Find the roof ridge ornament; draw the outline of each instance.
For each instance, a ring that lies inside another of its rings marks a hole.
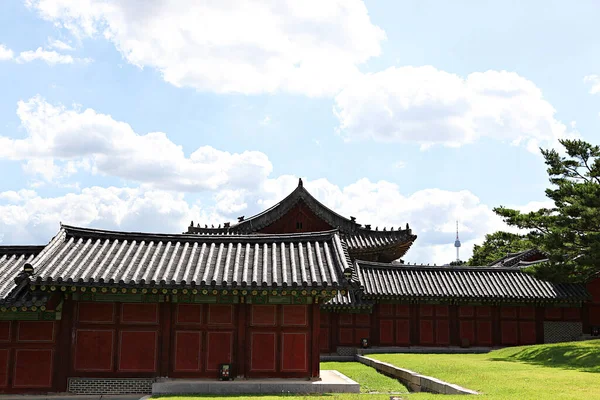
[[[299,178],[298,185],[298,187],[303,187],[303,183],[302,178]]]

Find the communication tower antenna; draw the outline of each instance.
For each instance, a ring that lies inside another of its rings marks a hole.
[[[461,246],[461,243],[459,239],[458,226],[458,221],[456,221],[456,239],[454,245],[454,246],[456,249],[456,261],[459,262],[460,262],[459,254],[459,250]]]

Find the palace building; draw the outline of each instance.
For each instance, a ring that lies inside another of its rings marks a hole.
[[[521,271],[523,267],[544,257],[538,251],[512,254],[487,267],[422,266],[392,263],[405,255],[416,238],[407,223],[405,229],[377,229],[337,214],[311,196],[300,181],[298,187],[278,204],[255,216],[214,228],[192,223],[184,234],[163,234],[110,231],[61,225],[57,234],[44,246],[0,246],[0,393],[65,392],[93,394],[150,393],[150,385],[159,377],[217,379],[224,364],[233,376],[251,379],[269,377],[318,379],[321,353],[351,353],[362,347],[449,346],[476,346],[491,347],[573,340],[595,332],[600,323],[600,278],[583,284],[555,284],[538,280]]]

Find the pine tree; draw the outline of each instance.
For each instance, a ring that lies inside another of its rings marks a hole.
[[[549,262],[532,266],[534,274],[542,278],[557,281],[585,281],[600,271],[600,148],[581,140],[559,140],[566,153],[565,157],[554,149],[541,151],[546,163],[551,187],[546,190],[546,194],[554,203],[554,207],[541,209],[535,212],[523,213],[516,210],[500,207],[493,210],[509,224],[529,231],[527,238],[534,246],[548,255]]]

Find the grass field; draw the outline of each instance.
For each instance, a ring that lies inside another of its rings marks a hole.
[[[475,399],[518,399],[564,399],[591,400],[600,399],[600,340],[592,341],[508,348],[484,354],[385,354],[368,356],[384,361],[481,392]],[[322,369],[335,369],[361,384],[361,394],[347,394],[315,396],[231,396],[227,397],[205,396],[214,399],[240,400],[248,398],[255,400],[276,400],[294,398],[311,400],[321,398],[332,400],[388,400],[393,393],[406,400],[443,400],[466,399],[470,396],[435,395],[426,393],[407,393],[406,388],[398,382],[378,373],[373,369],[358,363],[339,363],[328,362],[320,364]],[[162,397],[162,399],[185,400],[199,399],[197,397]]]
[[[393,354],[371,355],[370,357],[472,389],[485,394],[478,398],[501,399],[600,399],[600,340],[591,341],[507,348],[484,354],[457,355],[443,354],[420,355],[416,354]],[[409,399],[440,398],[427,394],[410,394]],[[443,399],[464,398],[464,396],[443,396]]]

